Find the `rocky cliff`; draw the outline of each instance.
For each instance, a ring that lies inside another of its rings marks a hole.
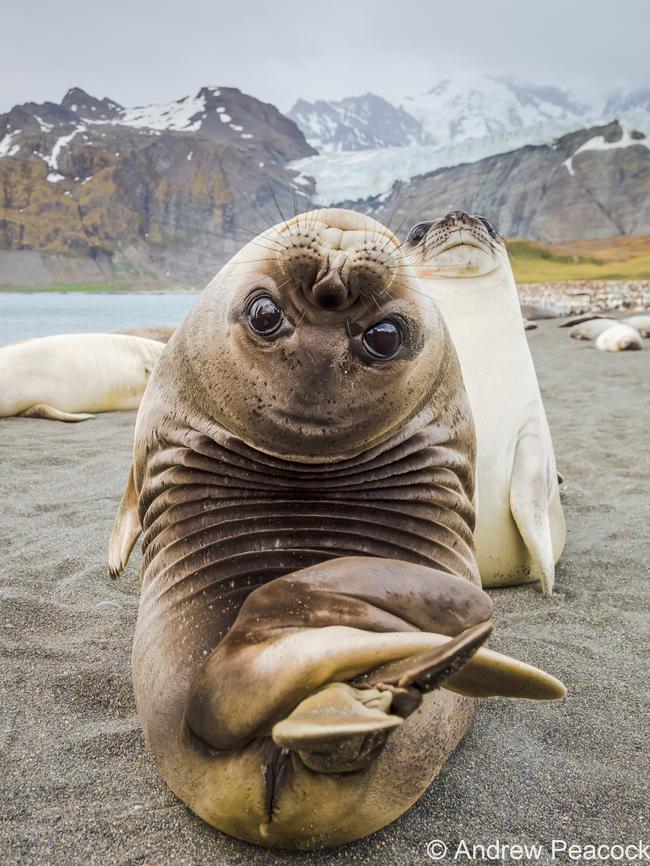
[[[275,109],[233,88],[203,88],[195,95],[164,105],[126,109],[109,99],[98,99],[75,87],[59,103],[26,103],[0,117],[0,283],[33,283],[57,281],[128,279],[135,282],[163,280],[173,284],[201,286],[244,241],[280,218],[279,211],[305,210],[311,191],[309,182],[284,166],[288,161],[315,153],[295,124]]]
[[[489,217],[503,235],[534,239],[548,243],[560,243],[576,238],[600,238],[618,235],[641,235],[650,233],[650,141],[646,135],[614,122],[565,135],[549,145],[529,146],[471,163],[442,169],[413,178],[409,183],[395,183],[391,194],[348,204],[372,214],[382,221],[392,218],[393,225],[403,224],[405,230],[416,222],[457,208]]]

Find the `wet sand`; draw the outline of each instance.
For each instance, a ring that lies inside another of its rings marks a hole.
[[[0,419],[0,649],[2,661],[0,744],[2,748],[0,858],[2,864],[198,866],[202,864],[427,864],[426,841],[441,838],[453,852],[459,840],[486,845],[494,841],[542,844],[546,850],[531,862],[550,863],[549,842],[554,838],[577,843],[634,842],[648,832],[648,610],[650,547],[650,340],[643,351],[609,355],[570,338],[554,321],[545,321],[529,334],[565,484],[568,546],[558,568],[555,598],[546,601],[533,586],[494,591],[497,629],[490,645],[554,672],[569,686],[567,701],[550,705],[500,700],[482,701],[474,727],[423,798],[400,820],[371,837],[344,848],[307,854],[270,852],[241,843],[210,828],[188,810],[164,785],[143,745],[131,690],[129,659],[138,598],[138,555],[118,584],[110,583],[105,568],[106,542],[128,469],[134,413],[115,413],[76,426],[31,419]]]

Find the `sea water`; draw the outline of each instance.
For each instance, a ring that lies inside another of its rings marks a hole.
[[[56,334],[110,332],[139,327],[176,326],[182,321],[198,296],[198,293],[139,293],[135,294],[34,292],[0,292],[0,346],[19,340]]]

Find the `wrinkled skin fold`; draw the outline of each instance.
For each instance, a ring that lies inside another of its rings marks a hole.
[[[476,695],[561,698],[564,688],[550,675],[481,647],[490,633],[491,601],[480,588],[473,543],[475,437],[454,349],[435,306],[424,304],[393,236],[383,226],[352,212],[324,210],[276,226],[244,248],[214,279],[170,341],[151,379],[137,420],[133,465],[108,548],[111,574],[119,575],[139,534],[143,533],[142,591],[133,651],[134,689],[147,744],[169,786],[200,816],[223,831],[257,844],[301,849],[340,844],[371,833],[401,815],[428,786],[464,734],[473,716]],[[368,330],[387,320],[401,343],[382,361],[367,350]],[[251,308],[263,296],[267,323],[276,305],[282,312],[271,336],[260,337],[251,327]]]

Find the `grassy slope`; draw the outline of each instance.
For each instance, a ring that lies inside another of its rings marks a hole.
[[[623,237],[599,240],[577,241],[552,247],[529,241],[510,239],[507,244],[517,283],[555,282],[573,280],[650,279],[650,236],[630,238]]]

